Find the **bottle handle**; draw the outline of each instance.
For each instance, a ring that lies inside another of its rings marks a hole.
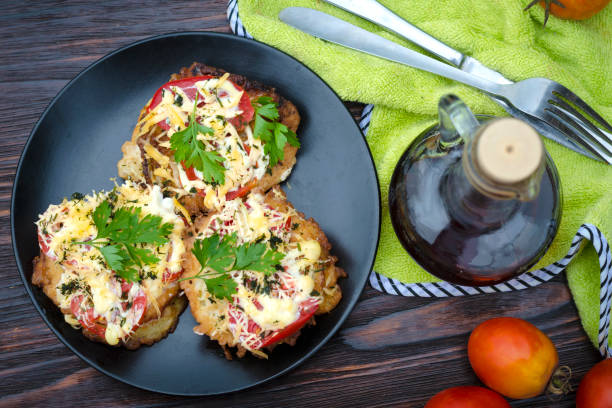
[[[476,118],[464,102],[454,94],[447,94],[442,97],[439,102],[438,107],[439,120],[440,124],[441,142],[446,145],[453,144],[461,140],[466,144],[470,142],[477,129],[480,125]]]

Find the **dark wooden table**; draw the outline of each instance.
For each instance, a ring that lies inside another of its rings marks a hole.
[[[178,406],[196,405],[219,406],[408,406],[421,407],[436,392],[451,386],[479,384],[468,363],[466,349],[468,335],[477,323],[491,317],[506,315],[527,318],[547,333],[558,348],[561,362],[572,367],[575,384],[600,357],[582,330],[575,307],[563,278],[523,292],[437,300],[403,298],[380,294],[368,286],[340,332],[312,358],[289,374],[252,389],[224,396],[197,398],[180,398],[139,390],[107,377],[90,367],[70,352],[48,329],[33,306],[19,277],[11,246],[9,212],[12,183],[19,156],[30,131],[42,112],[59,90],[85,67],[112,50],[145,37],[173,31],[198,30],[230,31],[225,18],[226,2],[222,0],[206,1],[40,1],[27,2],[5,1],[0,2],[0,360],[0,406],[69,406],[73,405]],[[543,397],[511,403],[517,407],[574,407],[574,392],[556,403]],[[359,104],[348,104],[356,115],[359,110]]]

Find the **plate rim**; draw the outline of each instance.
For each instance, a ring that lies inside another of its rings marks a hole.
[[[365,136],[340,97],[327,82],[322,79],[318,74],[296,58],[277,48],[254,39],[250,39],[227,33],[202,30],[204,31],[185,31],[171,32],[148,37],[129,43],[106,54],[93,62],[81,71],[65,85],[59,91],[52,99],[42,113],[30,132],[20,154],[11,191],[10,216],[11,242],[12,251],[20,277],[31,302],[45,323],[55,336],[72,352],[84,362],[104,375],[136,388],[167,395],[186,396],[211,396],[227,394],[249,389],[272,380],[291,371],[299,366],[312,356],[336,334],[352,312],[362,293],[368,280],[368,276],[373,269],[379,246],[382,220],[382,211],[380,183],[374,160]],[[30,283],[25,276],[23,265],[19,259],[16,245],[14,212],[16,187],[20,179],[25,155],[29,148],[33,137],[51,109],[67,90],[83,76],[98,65],[126,50],[147,43],[163,39],[182,36],[187,37],[193,36],[218,37],[230,41],[236,41],[244,43],[255,43],[273,52],[279,52],[292,59],[318,78],[324,86],[330,90],[353,120],[353,124],[360,135],[365,146],[372,166],[377,189],[377,231],[375,244],[372,248],[372,260],[369,268],[369,272],[361,282],[357,281],[356,290],[358,294],[353,301],[348,304],[347,308],[329,332],[322,340],[303,356],[285,368],[270,376],[243,386],[222,391],[203,393],[171,392],[161,391],[150,387],[135,383],[107,370],[81,353],[65,339],[46,317],[46,313],[36,300],[32,291]]]

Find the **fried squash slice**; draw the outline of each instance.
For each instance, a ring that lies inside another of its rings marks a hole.
[[[40,255],[34,259],[33,284],[42,288],[44,292],[62,312],[67,322],[91,340],[132,349],[159,341],[175,329],[180,314],[188,304],[180,292],[178,279],[182,272],[182,264],[185,253],[183,238],[185,227],[183,219],[177,215],[172,198],[163,198],[159,186],[140,187],[128,181],[110,192],[101,192],[86,196],[75,194],[58,205],[50,205],[37,222]]]
[[[286,179],[294,165],[299,144],[295,135],[300,122],[300,116],[295,106],[277,93],[275,89],[229,72],[195,62],[171,77],[171,81],[162,86],[142,110],[130,141],[125,142],[122,147],[123,157],[117,164],[119,176],[127,180],[161,186],[165,194],[178,198],[186,213],[192,216],[211,210],[220,210],[225,202],[246,195],[250,190],[263,192]],[[197,134],[197,141],[190,137],[193,128]]]
[[[227,357],[231,358],[230,348],[237,347],[237,357],[242,357],[248,351],[259,357],[266,358],[266,353],[279,343],[295,344],[303,325],[315,325],[315,316],[329,312],[335,308],[343,295],[337,280],[347,274],[336,265],[337,258],[330,254],[331,246],[318,224],[294,209],[279,186],[275,186],[265,195],[255,192],[248,195],[245,200],[238,199],[226,202],[221,211],[196,219],[193,236],[186,240],[187,255],[183,264],[184,269],[181,286],[189,300],[191,311],[199,325],[194,328],[194,333],[206,335],[224,348]],[[231,259],[223,264],[227,268],[219,270],[223,254],[232,254],[236,255],[233,265]],[[256,253],[255,260],[248,258],[248,253]]]

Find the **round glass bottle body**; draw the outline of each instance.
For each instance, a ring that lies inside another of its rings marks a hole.
[[[482,193],[471,185],[464,171],[462,160],[465,143],[460,139],[449,145],[441,141],[440,125],[436,125],[417,137],[403,154],[392,176],[389,193],[389,206],[392,223],[398,238],[407,251],[425,270],[442,279],[456,284],[472,286],[493,285],[512,278],[530,269],[545,253],[557,232],[561,215],[561,190],[556,168],[546,152],[544,168],[537,195],[528,201],[513,199],[498,200]],[[491,117],[478,116],[480,123],[486,123]]]

